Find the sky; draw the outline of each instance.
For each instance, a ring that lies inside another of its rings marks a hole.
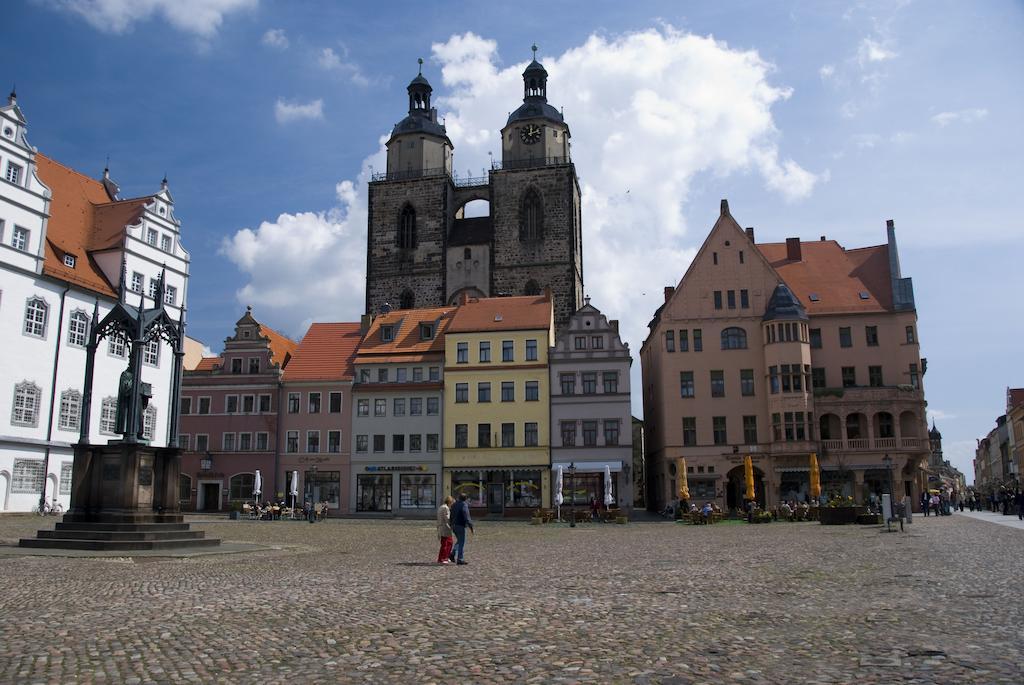
[[[6,47],[0,82],[15,84],[33,144],[49,156],[97,178],[107,162],[125,197],[154,193],[166,173],[191,259],[189,332],[217,352],[248,304],[259,320],[297,339],[314,320],[358,320],[364,303],[366,183],[371,172],[384,168],[383,141],[407,108],[405,90],[421,59],[454,146],[456,174],[479,176],[499,148],[498,131],[522,99],[521,73],[535,44],[549,75],[548,100],[565,113],[583,193],[584,282],[594,305],[618,320],[636,358],[665,285],[676,285],[718,215],[719,199],[728,198],[732,215],[764,242],[825,235],[850,248],[885,243],[885,220],[895,221],[904,276],[914,278],[929,414],[944,435],[945,455],[972,480],[975,443],[1005,410],[1005,388],[1024,386],[1024,370],[1017,357],[1024,334],[1021,268],[1024,89],[1024,3],[1007,1],[761,2],[434,2],[347,3],[273,0],[29,0],[6,3],[0,37]]]

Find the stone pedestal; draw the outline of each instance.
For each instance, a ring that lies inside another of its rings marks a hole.
[[[180,514],[178,498],[181,452],[174,448],[158,448],[135,443],[110,443],[103,445],[78,444],[75,449],[70,510],[53,531],[39,531],[36,538],[22,539],[19,544],[23,547],[99,550],[145,550],[220,545],[220,540],[205,538],[203,531],[192,531]]]

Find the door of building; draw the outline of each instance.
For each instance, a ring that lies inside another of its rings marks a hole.
[[[504,498],[504,483],[490,483],[488,486],[488,512],[495,514],[503,514]]]
[[[220,508],[220,485],[217,483],[202,483],[203,499],[202,511],[218,511]]]

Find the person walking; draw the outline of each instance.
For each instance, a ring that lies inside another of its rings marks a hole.
[[[1015,499],[1017,508],[1018,520],[1024,520],[1024,491],[1018,489]]]
[[[437,510],[437,532],[440,542],[440,548],[437,560],[439,564],[451,564],[449,557],[452,551],[453,545],[453,531],[451,523],[451,506],[454,500],[451,496],[447,496]]]
[[[464,556],[467,529],[474,533],[474,525],[471,516],[466,494],[461,492],[457,501],[451,511],[451,526],[456,539],[455,547],[450,554],[449,559],[455,559],[458,565],[467,565]]]
[[[927,517],[929,516],[930,501],[929,495],[927,491],[922,493],[921,500],[921,505],[924,516]]]

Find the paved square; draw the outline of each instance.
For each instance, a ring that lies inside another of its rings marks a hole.
[[[812,523],[726,524],[704,527],[667,523],[566,526],[482,521],[467,550],[468,567],[435,566],[436,540],[430,522],[370,521],[200,523],[210,536],[282,547],[265,552],[170,559],[0,557],[0,645],[0,683],[134,682],[617,683],[1021,683],[1024,532],[960,516],[916,520],[906,534],[885,534],[876,527],[827,527]],[[0,540],[7,544],[54,520],[12,515],[0,518]]]

